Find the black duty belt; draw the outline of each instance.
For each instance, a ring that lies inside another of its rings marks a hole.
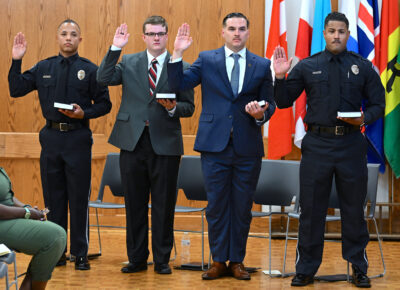
[[[308,125],[307,131],[314,132],[312,133],[331,135],[342,136],[353,132],[360,131],[360,127],[358,126],[335,126],[331,127],[314,125]]]
[[[60,123],[52,121],[47,120],[47,126],[53,129],[55,129],[62,132],[66,132],[79,129],[84,127],[88,127],[88,123],[87,121],[83,123],[80,122],[76,123]]]

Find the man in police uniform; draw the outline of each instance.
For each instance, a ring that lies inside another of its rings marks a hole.
[[[385,104],[385,93],[379,77],[370,62],[359,55],[346,50],[347,41],[350,33],[348,29],[349,23],[344,14],[332,11],[326,18],[323,32],[326,43],[326,49],[298,63],[285,80],[285,75],[291,67],[292,58],[288,61],[283,48],[277,47],[274,53],[274,69],[276,74],[275,91],[275,100],[279,108],[290,107],[305,88],[307,95],[307,113],[305,119],[307,126],[307,133],[302,142],[302,155],[300,171],[300,204],[301,210],[297,251],[296,274],[292,281],[292,286],[304,286],[313,282],[313,278],[319,267],[322,259],[325,221],[333,175],[335,179],[341,206],[342,228],[342,257],[353,264],[353,282],[358,287],[370,287],[370,281],[366,274],[368,265],[365,249],[369,240],[369,235],[364,217],[363,206],[367,191],[367,142],[359,127],[372,123],[383,115]],[[365,109],[359,117],[348,118],[338,117],[337,112],[359,112],[363,101],[365,101]]]
[[[46,120],[46,124],[39,134],[40,141],[42,148],[40,159],[42,185],[45,204],[49,209],[48,219],[60,225],[67,231],[68,223],[68,203],[70,210],[70,254],[76,257],[75,262],[75,270],[89,270],[90,266],[87,260],[88,244],[88,202],[90,193],[92,132],[89,127],[89,119],[96,118],[106,114],[111,110],[111,104],[107,87],[99,86],[96,81],[97,66],[86,59],[79,56],[77,52],[78,46],[82,39],[79,26],[75,21],[68,19],[60,24],[57,31],[57,40],[60,48],[59,55],[41,61],[32,68],[21,74],[21,63],[27,47],[25,36],[20,32],[15,36],[12,51],[12,64],[8,75],[10,95],[14,97],[21,97],[34,90],[38,91],[43,116]],[[74,107],[70,110],[56,109],[54,102],[70,104]],[[66,265],[65,251],[57,265]]]

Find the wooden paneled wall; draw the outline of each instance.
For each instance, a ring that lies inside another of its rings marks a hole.
[[[71,18],[78,22],[81,28],[83,40],[79,48],[79,54],[99,65],[111,44],[116,27],[122,23],[126,22],[131,36],[128,45],[123,49],[123,53],[133,53],[146,49],[142,37],[142,23],[148,16],[157,14],[165,17],[169,25],[168,49],[172,51],[174,39],[178,28],[183,22],[190,23],[194,44],[185,55],[185,61],[194,62],[200,51],[213,49],[223,45],[221,34],[221,23],[224,16],[230,12],[240,11],[250,18],[251,37],[247,45],[249,49],[259,55],[263,55],[264,47],[264,0],[122,0],[0,0],[0,23],[3,32],[0,36],[0,40],[3,45],[3,52],[0,58],[0,119],[0,165],[6,169],[13,181],[16,194],[24,202],[43,205],[40,177],[39,162],[40,147],[38,143],[38,133],[45,123],[38,100],[37,93],[33,92],[22,98],[14,99],[9,96],[7,76],[11,61],[11,51],[13,39],[16,33],[20,31],[25,34],[28,44],[27,52],[23,59],[22,70],[28,69],[42,59],[58,54],[58,48],[56,40],[56,29],[64,19]],[[118,149],[106,143],[111,131],[120,102],[121,94],[121,87],[110,87],[110,94],[113,105],[112,113],[90,122],[94,135],[92,186],[92,199],[96,196],[100,181],[106,153]],[[200,90],[197,87],[195,98],[196,110],[192,118],[182,119],[183,132],[185,136],[185,154],[198,154],[192,151],[199,115],[201,111]],[[179,197],[179,202],[186,203],[184,197]]]
[[[195,44],[185,53],[185,60],[192,63],[197,57],[200,51],[212,49],[222,46],[223,42],[221,36],[221,23],[224,16],[231,11],[241,11],[248,16],[251,22],[251,36],[248,45],[249,50],[263,56],[264,44],[264,0],[227,0],[221,1],[209,0],[205,1],[191,0],[49,0],[0,0],[0,22],[3,32],[0,36],[4,51],[0,61],[0,83],[2,107],[0,113],[0,132],[38,132],[44,124],[36,92],[32,93],[21,99],[10,99],[8,92],[7,74],[11,61],[11,49],[14,35],[21,30],[26,36],[28,43],[28,49],[23,61],[23,69],[29,69],[39,60],[57,54],[58,50],[56,39],[56,28],[65,18],[71,18],[77,21],[81,27],[83,40],[79,48],[79,55],[88,58],[95,63],[99,64],[111,44],[116,27],[125,21],[131,34],[128,45],[123,49],[123,53],[131,53],[141,51],[145,48],[142,38],[142,23],[149,16],[155,14],[163,15],[168,21],[170,33],[168,43],[168,49],[172,51],[174,39],[178,28],[184,21],[190,24]],[[121,87],[115,87],[110,89],[113,105],[113,109],[110,114],[95,121],[91,125],[94,132],[108,135],[111,131],[121,96]],[[197,127],[197,121],[201,108],[199,90],[196,94],[196,111],[194,117],[182,120],[184,134],[195,135]]]

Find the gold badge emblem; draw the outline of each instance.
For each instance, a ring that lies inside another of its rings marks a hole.
[[[79,70],[77,74],[77,76],[79,80],[83,80],[85,77],[85,71],[83,70]]]
[[[359,73],[359,67],[358,66],[354,64],[354,65],[351,66],[352,73],[355,75],[358,75]]]

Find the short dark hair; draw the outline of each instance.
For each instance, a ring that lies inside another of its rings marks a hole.
[[[71,23],[77,26],[79,30],[80,33],[81,30],[79,24],[75,21],[71,19],[66,19],[60,23],[57,29],[57,30],[60,29],[61,26],[66,23]]]
[[[326,17],[324,23],[324,29],[325,29],[329,21],[338,21],[343,22],[346,24],[346,28],[349,29],[349,22],[345,15],[345,14],[338,12],[330,12]]]
[[[143,33],[147,32],[145,30],[147,24],[156,25],[160,25],[166,28],[166,32],[168,32],[168,25],[166,21],[162,16],[154,15],[149,17],[144,21],[142,29],[143,29]]]
[[[248,29],[250,23],[249,22],[249,21],[245,15],[239,12],[232,12],[234,13],[229,13],[229,14],[225,16],[222,22],[223,27],[226,27],[226,21],[231,18],[242,18],[246,20],[246,24]]]

